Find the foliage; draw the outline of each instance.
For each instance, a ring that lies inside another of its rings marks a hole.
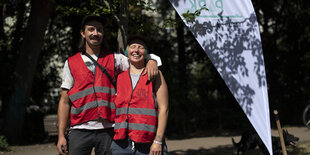
[[[0,151],[9,151],[9,146],[7,142],[5,137],[1,135],[0,138]]]
[[[73,3],[69,1],[64,2],[62,1],[57,1],[56,11],[64,13],[64,15],[69,16],[73,14],[78,15],[84,15],[93,14],[97,15],[104,14],[108,14],[110,13],[110,9],[106,6],[104,5],[102,1],[88,0],[86,1],[77,1],[74,3]]]
[[[201,12],[201,11],[205,10],[208,11],[208,9],[204,6],[194,12],[192,13],[188,10],[187,12],[182,14],[182,15],[186,21],[191,23],[194,22],[195,18],[198,16],[200,16]]]
[[[269,85],[269,90],[268,90],[270,101],[270,105],[271,109],[279,109],[282,118],[281,123],[297,124],[301,124],[301,115],[304,107],[309,103],[310,99],[308,94],[310,93],[309,76],[310,76],[308,67],[310,60],[308,56],[310,51],[309,42],[309,21],[308,19],[310,14],[309,10],[310,8],[308,2],[303,0],[295,1],[283,1],[279,0],[270,2],[268,1],[258,1],[253,1],[254,7],[257,13],[257,17],[262,29],[261,35],[262,39],[267,75],[267,81]],[[295,115],[293,118],[291,114]]]

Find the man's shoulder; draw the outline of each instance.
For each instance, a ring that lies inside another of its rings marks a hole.
[[[113,52],[115,56],[125,57],[127,56],[123,56],[125,55],[120,52],[115,51]]]
[[[80,52],[77,53],[71,56],[67,59],[68,64],[70,67],[70,64],[74,63],[81,62],[81,60],[83,60],[82,56]]]

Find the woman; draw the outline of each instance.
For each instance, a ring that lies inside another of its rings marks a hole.
[[[128,56],[130,64],[129,70],[122,73],[118,76],[117,91],[117,96],[115,100],[116,110],[115,124],[114,131],[115,133],[111,147],[113,155],[136,154],[143,154],[159,155],[168,153],[164,141],[164,134],[168,117],[168,89],[164,78],[161,72],[154,81],[147,81],[147,75],[141,75],[141,74],[145,68],[145,62],[147,54],[146,43],[142,37],[138,36],[133,36],[128,41],[128,45],[125,54]]]

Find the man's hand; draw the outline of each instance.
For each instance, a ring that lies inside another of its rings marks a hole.
[[[61,97],[58,106],[58,140],[57,147],[59,154],[64,155],[68,154],[68,152],[67,141],[65,137],[65,133],[69,116],[70,114],[70,100],[68,95],[67,94],[68,90],[66,89],[62,89],[61,93]]]
[[[150,155],[162,155],[162,145],[161,144],[153,143],[151,146],[150,151]]]
[[[66,137],[59,137],[57,145],[57,148],[60,155],[67,155],[68,153],[67,142],[65,138]]]
[[[148,80],[152,81],[156,78],[159,73],[157,63],[156,61],[151,59],[151,60],[148,61],[146,65],[145,72],[144,70],[143,74],[144,76],[147,72],[148,74]]]

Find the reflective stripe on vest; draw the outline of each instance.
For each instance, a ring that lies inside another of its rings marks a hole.
[[[89,109],[97,107],[97,104],[96,101],[91,102],[85,104],[85,105],[78,108],[71,107],[71,114],[73,114],[77,115]],[[115,109],[115,105],[114,103],[110,103],[110,104],[109,106],[109,102],[102,100],[98,101],[97,102],[98,102],[98,106],[107,107],[111,109]]]
[[[123,128],[127,128],[128,125],[128,129],[131,130],[139,130],[144,131],[155,132],[157,128],[157,126],[150,125],[146,124],[132,123],[123,122],[121,123],[115,123],[115,125],[114,129],[117,130]]]
[[[104,93],[115,94],[115,88],[112,88],[106,87],[97,86],[94,88],[92,87],[79,92],[73,94],[69,96],[70,100],[73,102],[78,99],[82,98],[95,92],[97,93],[99,92],[100,93]],[[95,91],[94,90],[95,88]]]
[[[122,107],[124,108],[120,108],[116,109],[116,115],[127,114],[127,108],[128,110],[128,114],[134,114],[147,115],[157,117],[158,113],[158,112],[153,109],[141,108],[129,108],[129,109],[126,107]]]

